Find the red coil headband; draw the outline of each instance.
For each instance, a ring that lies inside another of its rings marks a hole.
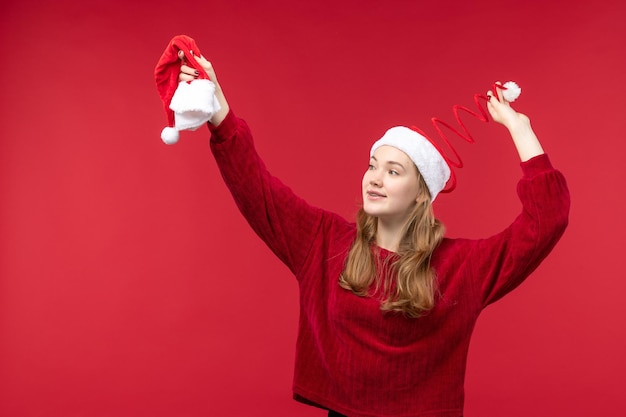
[[[432,117],[431,121],[436,131],[452,153],[454,154],[454,160],[450,159],[443,151],[439,145],[428,135],[416,126],[410,126],[411,129],[428,139],[442,156],[450,168],[450,177],[444,189],[439,192],[444,193],[448,193],[454,190],[457,184],[455,172],[452,167],[463,168],[463,162],[460,156],[443,131],[440,125],[445,127],[470,144],[475,143],[475,141],[461,119],[459,112],[462,110],[481,121],[485,122],[489,122],[489,114],[481,105],[479,101],[480,99],[487,101],[490,99],[486,95],[474,94],[474,101],[480,114],[464,106],[458,105],[454,105],[452,109],[456,120],[463,132],[461,132],[446,122],[436,117]],[[509,87],[499,84],[493,84],[493,91],[513,89],[517,89],[519,91],[513,91],[511,98],[507,101],[514,101],[520,91],[516,84],[512,82],[506,82]],[[494,98],[498,99],[497,93]]]

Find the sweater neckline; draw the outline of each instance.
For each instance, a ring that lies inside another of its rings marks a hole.
[[[379,246],[375,244],[373,244],[373,248],[375,253],[380,254],[378,255],[382,258],[387,258],[393,256],[398,256],[397,252],[392,251]]]

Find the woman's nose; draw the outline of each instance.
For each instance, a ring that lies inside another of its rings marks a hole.
[[[370,184],[375,186],[380,187],[381,183],[381,181],[379,177],[375,175],[371,175],[373,176],[370,179]]]

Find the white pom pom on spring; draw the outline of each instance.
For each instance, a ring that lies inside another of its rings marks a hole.
[[[502,95],[505,100],[510,103],[514,102],[521,94],[521,88],[515,81],[509,81],[503,84]]]

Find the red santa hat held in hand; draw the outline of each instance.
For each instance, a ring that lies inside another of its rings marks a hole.
[[[199,65],[194,56],[202,56],[198,47],[193,39],[184,35],[174,36],[160,58],[155,69],[155,79],[158,91],[164,106],[168,124],[161,133],[162,140],[167,144],[175,144],[179,138],[179,130],[195,130],[207,122],[221,108],[215,94],[215,85],[209,78],[203,68]],[[199,74],[197,79],[189,82],[179,81],[180,67],[179,51],[183,52],[185,59],[185,64],[195,69]]]

